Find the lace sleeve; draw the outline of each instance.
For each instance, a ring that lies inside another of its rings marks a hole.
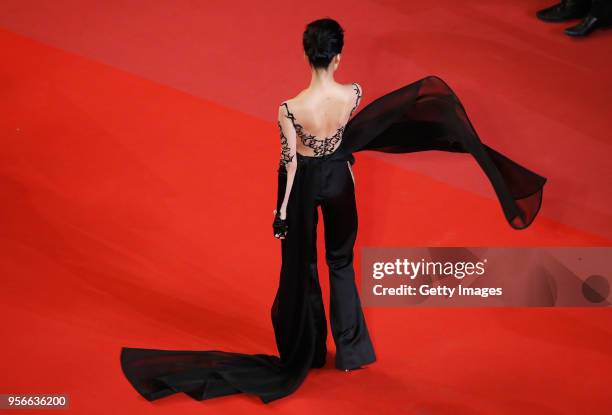
[[[276,209],[280,212],[283,219],[286,217],[286,210],[297,166],[296,151],[296,139],[297,135],[294,126],[282,104],[278,110],[278,119],[277,123],[279,128],[280,140],[280,158],[278,172],[278,187]]]
[[[353,84],[353,88],[355,93],[355,98],[354,105],[351,111],[349,116],[352,116],[354,112],[360,104],[362,95],[362,89],[360,85],[358,83],[354,82]]]
[[[293,141],[292,145],[289,144],[289,140],[285,134],[281,121],[278,121],[278,125],[279,129],[281,150],[280,157],[279,168],[286,169],[288,163],[294,162],[296,152],[295,145],[295,138]]]

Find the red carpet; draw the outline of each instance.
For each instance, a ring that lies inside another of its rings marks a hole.
[[[342,82],[358,81],[365,88],[362,106],[381,94],[430,73],[444,77],[461,98],[484,142],[548,178],[541,214],[527,231],[510,229],[488,182],[474,161],[464,154],[358,155],[355,170],[359,210],[358,267],[360,246],[609,246],[612,236],[609,148],[610,78],[609,30],[578,41],[564,36],[561,26],[541,23],[531,16],[547,2],[477,1],[466,7],[447,1],[419,7],[402,1],[289,3],[285,2],[208,4],[204,2],[105,2],[96,4],[7,0],[0,11],[1,142],[0,161],[0,250],[2,336],[0,393],[69,393],[72,413],[251,413],[456,414],[607,414],[612,403],[607,382],[612,364],[612,315],[609,309],[453,309],[367,308],[366,315],[379,361],[364,370],[346,374],[333,369],[333,352],[325,369],[313,370],[296,394],[266,406],[252,396],[238,395],[198,403],[181,394],[152,403],[142,400],[122,376],[118,359],[121,346],[276,353],[269,312],[279,274],[280,246],[270,233],[279,146],[275,106],[307,85],[309,74],[300,52],[300,34],[307,21],[329,14],[347,29],[345,54],[337,79]],[[324,297],[328,298],[327,274],[323,261],[320,266]],[[384,177],[385,188],[373,186]]]

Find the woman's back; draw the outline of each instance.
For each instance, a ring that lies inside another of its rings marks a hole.
[[[362,95],[362,91],[360,85],[356,83],[350,84],[337,84],[324,91],[303,90],[295,97],[282,103],[285,111],[285,116],[291,120],[295,129],[298,139],[296,145],[296,152],[307,156],[321,156],[333,153],[340,143],[345,126],[357,107]]]

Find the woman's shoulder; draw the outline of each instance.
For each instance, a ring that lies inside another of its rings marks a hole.
[[[360,84],[356,82],[352,82],[351,84],[346,84],[346,86],[353,94],[358,93],[356,94],[361,95],[363,90]]]
[[[298,104],[305,98],[307,91],[308,90],[304,89],[300,91],[299,92],[299,93],[292,97],[284,100],[281,103],[281,105],[286,104],[290,105],[294,104]]]

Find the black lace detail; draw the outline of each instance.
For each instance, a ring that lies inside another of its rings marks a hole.
[[[303,126],[297,122],[296,118],[290,110],[286,102],[282,102],[287,111],[287,118],[291,119],[297,134],[303,144],[313,150],[315,156],[321,156],[328,155],[334,152],[338,143],[342,139],[346,124],[337,129],[337,130],[332,136],[320,139],[313,135],[306,132]],[[353,88],[355,89],[357,97],[354,106],[351,110],[349,117],[351,116],[359,104],[361,96],[361,91],[359,87],[356,83],[353,83]]]
[[[362,95],[362,93],[360,87],[355,83],[353,83],[353,88],[355,89],[357,97],[355,103],[355,104],[350,113],[349,117],[350,117],[358,106],[360,102]]]
[[[281,149],[280,160],[280,166],[285,168],[287,164],[292,161],[295,155],[291,154],[291,150],[289,146],[288,147],[288,142],[286,136],[284,135],[280,121],[278,121],[278,125],[280,132]]]

